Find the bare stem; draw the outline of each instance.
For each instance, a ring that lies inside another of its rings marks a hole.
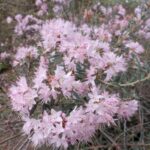
[[[117,85],[107,82],[100,80],[99,81],[104,84],[109,86],[118,87],[130,87],[131,85],[131,87],[136,85],[137,84],[145,81],[150,79],[150,72],[145,78],[138,80],[137,80],[133,82],[122,84],[118,83],[120,84]]]

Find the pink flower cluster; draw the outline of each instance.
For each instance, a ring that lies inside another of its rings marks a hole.
[[[86,142],[90,140],[90,139],[94,134],[97,129],[102,125],[110,125],[115,124],[113,116],[118,115],[118,117],[124,117],[128,118],[132,116],[135,112],[137,110],[138,104],[137,106],[137,101],[134,100],[129,102],[121,102],[119,98],[115,95],[109,95],[107,92],[99,94],[97,93],[90,93],[91,97],[91,98],[87,104],[83,107],[78,107],[80,108],[75,107],[68,116],[64,113],[61,111],[56,111],[52,109],[50,115],[47,113],[45,111],[42,118],[37,120],[35,119],[26,118],[24,119],[25,123],[23,127],[23,131],[30,136],[31,134],[31,139],[35,146],[43,145],[44,144],[53,145],[53,146],[58,148],[59,147],[67,148],[70,144],[74,144],[78,141],[84,141]],[[92,91],[95,92],[97,91]]]
[[[150,19],[147,19],[146,21],[139,32],[139,35],[143,37],[147,40],[149,40],[150,38],[150,29],[149,31],[150,27]]]
[[[2,52],[1,54],[0,52],[0,59],[3,60],[9,57],[10,55],[10,54],[6,52]]]
[[[36,48],[32,46],[28,47],[21,47],[17,48],[17,52],[14,57],[13,65],[15,66],[21,63],[21,61],[23,61],[26,57],[33,58],[37,58],[38,56],[38,52],[37,48]]]
[[[16,22],[17,20],[17,25],[15,27],[15,33],[18,35],[22,35],[25,33],[23,32],[31,31],[35,31],[39,30],[39,24],[40,26],[42,22],[40,22],[42,21],[38,19],[31,15],[28,15],[24,17],[20,14],[17,14],[15,17]]]
[[[63,12],[66,6],[70,6],[69,5],[72,0],[52,0],[54,3],[53,11],[56,16],[61,16],[61,15]]]
[[[140,54],[144,52],[144,49],[142,45],[141,45],[137,42],[130,41],[126,43],[126,47],[129,48],[129,53],[131,53]]]
[[[124,101],[119,97],[119,94],[110,94],[106,91],[101,89],[101,85],[97,81],[101,80],[105,83],[110,81],[119,74],[127,71],[129,62],[132,59],[131,54],[136,54],[138,58],[144,51],[143,46],[137,41],[133,40],[127,30],[130,19],[122,5],[118,5],[111,8],[107,8],[99,4],[94,6],[94,10],[99,8],[105,17],[101,25],[89,26],[86,24],[76,26],[74,22],[64,20],[60,18],[43,21],[36,18],[30,15],[24,17],[18,14],[15,18],[17,22],[15,32],[20,35],[32,30],[36,31],[38,37],[37,46],[19,46],[14,56],[13,66],[21,66],[26,59],[27,58],[39,60],[39,63],[29,83],[27,78],[29,77],[21,76],[15,85],[12,85],[9,90],[9,96],[11,100],[13,110],[14,110],[20,113],[25,123],[23,127],[23,132],[28,135],[36,147],[45,144],[51,145],[58,148],[61,147],[67,148],[70,144],[74,144],[80,141],[88,141],[94,134],[101,125],[114,125],[116,120],[123,118],[128,119],[134,115],[138,108],[138,103],[136,100]],[[49,108],[51,111],[43,110],[36,120],[30,114],[33,107],[37,104],[42,105],[51,103],[58,104],[66,100],[73,103],[77,98],[79,102],[82,98],[86,98],[87,103],[84,102],[83,106],[74,106],[73,110],[67,110],[71,113],[67,114],[61,110]],[[36,0],[36,6],[40,8],[43,12],[47,12],[46,1],[42,0]],[[54,0],[55,3],[66,3],[67,1]],[[139,18],[140,10],[136,9],[136,18]],[[56,59],[58,55],[59,60]]]
[[[84,35],[82,34],[83,28],[81,29],[78,28],[73,24],[71,22],[65,21],[61,19],[54,19],[50,21],[48,21],[44,24],[43,25],[41,31],[41,36],[43,40],[42,42],[43,46],[46,51],[44,52],[50,52],[54,49],[57,49],[61,54],[62,52],[64,56],[63,58],[65,66],[69,69],[76,71],[76,63],[84,63],[84,61],[88,60],[91,66],[97,70],[102,70],[105,72],[106,76],[106,80],[109,80],[118,73],[122,71],[122,72],[126,71],[126,64],[125,60],[122,56],[118,56],[113,52],[111,51],[110,44],[112,35],[106,31],[105,31],[104,27],[96,29],[94,34],[99,36],[96,36],[97,40],[93,40],[89,35]],[[101,50],[102,52],[102,56],[98,55]]]
[[[35,3],[36,7],[37,6],[39,10],[37,13],[38,16],[42,16],[48,13],[48,7],[46,1],[47,0],[36,0]]]
[[[28,86],[27,82],[25,77],[20,77],[19,82],[18,80],[17,85],[13,85],[9,90],[9,95],[11,99],[12,103],[12,106],[15,111],[19,111],[22,115],[28,115],[29,111],[30,110],[31,110],[33,105],[36,103],[34,99],[37,97],[37,92],[33,89]]]

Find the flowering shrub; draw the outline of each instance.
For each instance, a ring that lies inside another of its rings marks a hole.
[[[149,19],[142,21],[142,7],[138,6],[135,10],[135,15],[130,17],[123,5],[118,5],[111,7],[105,7],[99,3],[86,10],[83,15],[83,22],[77,25],[75,21],[71,21],[61,18],[54,17],[50,19],[41,19],[44,14],[48,16],[48,5],[46,1],[42,0],[36,0],[35,4],[39,10],[35,16],[31,15],[22,16],[21,14],[16,15],[14,20],[11,18],[6,18],[9,24],[13,21],[16,21],[15,32],[18,37],[26,35],[26,42],[22,42],[19,46],[14,48],[16,51],[13,57],[13,65],[14,69],[22,67],[28,63],[32,64],[31,75],[27,73],[19,75],[17,82],[10,87],[8,94],[10,98],[13,110],[19,112],[22,119],[24,121],[23,132],[28,135],[35,146],[40,146],[44,144],[52,145],[55,147],[62,147],[67,148],[70,144],[75,144],[79,141],[83,142],[87,142],[102,125],[115,125],[116,120],[123,119],[129,119],[134,115],[138,108],[138,101],[134,99],[125,102],[122,97],[114,91],[110,91],[102,84],[110,85],[117,77],[126,72],[131,68],[136,68],[138,63],[133,63],[136,59],[141,66],[144,66],[144,62],[141,60],[141,56],[144,51],[144,48],[141,43],[135,40],[134,36],[143,35],[148,39],[148,33]],[[61,0],[53,0],[54,6],[54,16],[60,14],[59,10],[65,7],[69,7],[72,2]],[[100,23],[91,26],[89,23],[94,17],[94,13],[103,14],[103,17],[99,16]],[[64,109],[61,104],[66,102],[69,108]],[[126,84],[115,83],[120,87]],[[0,56],[3,58],[9,54],[4,54]],[[136,23],[136,25],[131,23],[132,22]],[[133,36],[133,29],[135,31]]]

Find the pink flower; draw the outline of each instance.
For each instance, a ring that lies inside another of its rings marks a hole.
[[[28,114],[32,107],[35,103],[35,100],[34,100],[37,96],[37,95],[36,91],[32,89],[29,86],[28,88],[27,82],[25,77],[20,77],[19,81],[18,81],[16,86],[14,85],[10,87],[9,92],[9,96],[10,96],[13,108],[15,111],[19,111],[22,114]]]
[[[17,22],[16,27],[15,25],[15,30],[14,30],[17,35],[23,35],[23,33],[25,33],[27,31],[38,31],[40,29],[42,21],[36,18],[31,15],[28,15],[24,17],[21,15],[19,14],[15,16],[15,18]]]
[[[96,70],[94,67],[90,67],[90,68],[86,70],[87,80],[87,82],[91,81],[96,79],[96,76],[95,75],[97,71]]]
[[[112,36],[110,32],[106,29],[104,28],[106,28],[104,24],[103,24],[98,28],[94,28],[95,31],[94,31],[96,35],[96,37],[100,39],[102,41],[107,42],[111,42],[112,38]]]
[[[61,43],[61,42],[69,39],[73,37],[72,36],[74,33],[75,27],[71,22],[65,21],[62,19],[53,19],[49,21],[46,21],[46,23],[44,23],[40,32],[41,34],[41,36],[43,40],[43,45],[45,49],[45,51],[50,51],[53,49],[51,48],[56,48],[59,43]],[[71,37],[70,36],[71,34]]]
[[[33,142],[34,146],[49,145],[59,149],[60,148],[67,149],[70,144],[75,144],[78,142],[85,142],[89,141],[97,130],[102,126],[115,124],[115,119],[125,118],[129,119],[135,113],[138,108],[137,100],[122,102],[118,94],[110,94],[105,90],[105,86],[101,86],[97,80],[101,80],[108,81],[119,74],[119,72],[123,72],[127,70],[127,59],[124,58],[125,54],[121,52],[120,46],[124,40],[130,39],[128,32],[125,30],[128,26],[128,17],[125,17],[126,11],[121,5],[116,7],[116,11],[117,15],[114,15],[111,8],[107,8],[100,5],[100,10],[105,15],[104,22],[106,23],[97,27],[93,26],[91,27],[85,24],[82,26],[77,26],[72,22],[57,18],[45,21],[40,20],[30,15],[25,16],[19,15],[15,17],[17,24],[14,31],[19,35],[26,33],[29,41],[35,37],[35,40],[40,51],[34,46],[19,47],[14,57],[14,65],[24,61],[26,57],[38,59],[39,54],[40,56],[39,64],[35,71],[33,79],[31,82],[32,87],[28,85],[27,80],[24,76],[19,78],[15,85],[12,85],[9,90],[9,96],[11,100],[13,110],[19,112],[24,122],[23,131],[30,139]],[[83,102],[87,101],[84,105],[66,110],[66,115],[63,111],[59,110],[62,106],[58,107],[60,103],[65,100],[76,103],[76,99]],[[129,55],[132,52],[139,54],[145,50],[143,48],[138,42],[128,41],[124,43],[129,50]],[[36,5],[39,9],[37,13],[42,16],[48,9],[45,0],[36,0]],[[44,104],[49,104],[50,100],[55,100],[54,105],[55,111],[51,106],[43,111],[39,115],[39,107]],[[38,112],[36,118],[38,119],[31,118],[35,116],[29,114],[35,104],[38,104]],[[54,4],[63,6],[69,1],[63,0],[54,0]],[[37,39],[35,36],[31,37],[27,31],[35,31],[39,32]],[[148,30],[149,20],[145,21],[147,25],[141,28],[144,34]],[[84,71],[80,79],[79,77],[80,69]],[[113,17],[109,16],[112,12]],[[61,58],[57,58],[58,54]]]
[[[42,0],[36,0],[35,3],[36,6],[41,6],[43,2]]]
[[[133,116],[138,109],[138,102],[135,100],[131,100],[133,101],[123,102],[122,102],[120,107],[119,108],[118,112],[119,116],[129,119],[132,115]]]
[[[44,11],[43,10],[39,10],[37,13],[37,16],[43,16],[44,15]]]
[[[19,47],[17,50],[17,54],[16,52],[14,63],[13,61],[14,64],[12,65],[16,66],[17,65],[23,60],[27,57],[34,58],[32,57],[37,58],[38,56],[38,52],[37,48],[31,46],[29,47]]]
[[[125,16],[126,12],[126,11],[121,4],[120,6],[119,4],[118,9],[118,14],[123,15],[121,16]]]
[[[134,12],[137,18],[140,19],[141,19],[142,11],[141,13],[141,8],[139,6],[135,8]]]
[[[131,53],[133,52],[134,53],[140,54],[144,52],[144,48],[142,47],[143,46],[138,43],[139,42],[134,42],[130,41],[126,43],[126,47],[129,48],[130,51],[128,52]]]
[[[38,92],[40,100],[41,98],[43,102],[46,103],[49,101],[50,101],[50,96],[51,92],[50,94],[50,89],[46,84],[42,83],[40,86],[40,88]]]
[[[71,72],[68,72],[67,75],[64,71],[63,67],[57,66],[56,70],[55,71],[55,77],[53,81],[52,79],[51,86],[54,87],[60,88],[64,96],[70,97],[71,96],[71,92],[74,90],[76,91],[81,90],[80,87],[81,86],[83,85],[78,81],[75,81],[75,77],[71,75]]]
[[[39,121],[35,119],[31,119],[26,117],[27,118],[24,118],[25,123],[23,127],[23,131],[27,134],[31,134],[31,132],[34,126],[38,124],[39,122]]]
[[[20,22],[21,21],[23,16],[21,14],[17,14],[15,17],[15,19],[18,21],[16,22]]]
[[[10,54],[6,52],[2,52],[0,55],[0,57],[2,60],[7,58],[10,57]]]
[[[47,71],[48,67],[47,60],[42,56],[41,55],[39,67],[37,69],[36,74],[35,72],[35,77],[33,81],[34,83],[34,88],[39,89],[41,86],[43,81],[47,79]]]
[[[125,59],[121,56],[117,56],[112,52],[107,52],[109,53],[104,53],[102,61],[103,60],[105,64],[104,74],[105,72],[106,76],[105,80],[107,81],[111,79],[112,77],[117,75],[117,73],[126,71],[126,64]]]

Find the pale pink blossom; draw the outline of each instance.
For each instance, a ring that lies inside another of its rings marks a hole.
[[[126,71],[127,67],[126,69],[126,64],[125,60],[122,56],[118,56],[111,52],[107,52],[109,53],[104,53],[103,57],[102,61],[103,60],[105,64],[105,68],[104,72],[106,75],[105,81],[106,79],[106,81],[110,80],[113,76],[116,76],[119,72],[123,72]]]
[[[135,8],[134,12],[137,18],[140,19],[141,19],[142,11],[140,7],[139,6]]]
[[[64,96],[70,97],[71,96],[71,92],[74,91],[78,91],[78,92],[83,94],[84,89],[85,91],[86,86],[82,83],[80,81],[76,81],[74,76],[70,74],[72,74],[72,72],[65,73],[64,69],[62,68],[64,67],[57,66],[56,70],[55,71],[55,76],[53,80],[51,81],[50,85],[54,88],[60,88]]]
[[[25,33],[27,31],[38,31],[40,29],[42,21],[36,18],[32,15],[28,15],[24,17],[21,15],[19,14],[15,16],[15,18],[17,22],[16,27],[15,25],[15,30],[14,30],[17,35],[23,35],[23,33]]]
[[[6,52],[2,52],[1,54],[0,52],[0,58],[3,60],[11,56],[10,55],[10,54]]]
[[[27,82],[25,77],[20,77],[19,82],[18,80],[17,85],[14,85],[10,87],[9,91],[9,95],[11,99],[12,106],[15,111],[18,111],[22,113],[23,114],[28,114],[29,112],[30,109],[31,111],[32,106],[36,103],[34,99],[37,97],[37,94],[35,90],[29,87],[28,88]]]
[[[98,38],[102,41],[107,42],[111,42],[112,38],[112,34],[106,29],[104,28],[106,28],[104,24],[102,25],[98,28],[93,29],[96,31],[94,31],[97,38]]]
[[[35,3],[36,6],[41,6],[43,2],[42,0],[36,0]]]
[[[61,43],[62,39],[63,41],[68,40],[73,37],[69,36],[74,34],[75,27],[71,22],[65,21],[62,19],[53,19],[49,21],[46,21],[46,23],[44,23],[40,32],[41,34],[41,36],[43,40],[43,45],[46,51],[50,51],[53,49],[51,48],[56,48],[58,44]]]
[[[111,8],[99,5],[100,11],[105,17],[100,25],[94,26],[90,26],[85,23],[77,26],[74,22],[69,21],[59,18],[44,21],[30,15],[24,16],[20,15],[16,15],[15,20],[18,21],[14,31],[19,35],[27,34],[27,44],[31,37],[27,33],[27,31],[37,31],[33,33],[38,36],[35,40],[37,48],[32,46],[18,47],[16,54],[12,57],[15,59],[12,63],[17,64],[27,60],[26,58],[32,58],[36,59],[37,65],[33,77],[20,77],[16,84],[11,86],[8,94],[11,100],[12,108],[19,113],[24,122],[23,131],[29,138],[35,147],[41,146],[45,144],[53,147],[57,149],[61,148],[66,150],[71,144],[75,144],[78,142],[86,142],[91,140],[97,130],[101,127],[106,126],[115,125],[115,121],[122,118],[129,119],[135,114],[138,108],[138,104],[136,100],[126,101],[122,101],[121,97],[112,90],[110,92],[114,94],[109,94],[101,84],[96,80],[110,81],[121,72],[126,72],[128,65],[128,60],[132,59],[130,56],[131,52],[138,54],[140,54],[145,50],[138,42],[133,42],[128,30],[129,16],[126,16],[126,11],[121,5],[117,5],[114,10]],[[35,5],[37,6],[39,15],[44,15],[48,10],[47,4],[45,0],[36,0]],[[83,102],[83,106],[75,106],[64,113],[61,109],[60,103],[64,102],[69,101],[72,103]],[[54,8],[59,5],[65,8],[70,0],[53,0]],[[143,34],[148,33],[148,29],[150,22],[148,19],[141,27]],[[35,104],[37,104],[37,108],[42,108],[44,109],[39,109],[35,119],[30,113]],[[125,55],[128,51],[123,54],[122,47],[123,43],[129,50],[129,55]],[[49,105],[48,110],[41,106],[45,104]],[[83,72],[80,78],[80,68]],[[136,20],[133,16],[131,19]],[[54,105],[54,109],[50,107]],[[40,59],[38,64],[38,59]]]
[[[43,102],[46,103],[49,101],[51,101],[50,94],[51,96],[50,89],[46,84],[42,83],[40,87],[38,92],[40,100],[41,98]]]
[[[66,149],[69,145],[69,143],[74,144],[75,144],[77,140],[80,141],[85,141],[85,142],[89,141],[92,136],[93,136],[95,132],[99,127],[100,125],[105,124],[114,124],[114,120],[113,117],[117,114],[121,115],[123,117],[129,117],[135,113],[137,109],[137,103],[135,100],[130,102],[126,102],[125,104],[120,103],[120,99],[115,95],[111,95],[106,92],[105,92],[101,94],[100,93],[99,98],[95,98],[92,96],[90,100],[84,108],[82,107],[78,107],[80,108],[75,107],[70,113],[67,117],[63,112],[59,111],[51,110],[51,114],[44,112],[42,119],[38,120],[32,119],[28,119],[30,118],[25,119],[26,122],[23,128],[24,132],[29,135],[33,129],[34,133],[32,134],[31,139],[35,146],[40,145],[41,145],[48,142],[49,145],[53,145],[58,148],[59,147],[63,147]],[[131,107],[132,111],[127,114],[128,113],[124,113],[129,109],[127,108]],[[119,111],[122,107],[123,109],[123,113]]]
[[[37,68],[34,79],[33,78],[34,88],[39,89],[41,86],[43,82],[43,81],[47,79],[47,69],[48,71],[47,59],[46,59],[42,56],[41,55],[40,60],[39,67]]]
[[[125,16],[126,12],[126,11],[121,4],[120,6],[119,4],[118,9],[118,14],[124,16]]]
[[[126,47],[129,48],[129,52],[132,53],[140,54],[144,52],[144,50],[143,46],[138,43],[139,42],[136,42],[130,41],[126,43]]]
[[[48,7],[46,3],[42,3],[40,6],[40,9],[37,13],[38,16],[43,16],[41,15],[47,14],[48,10]]]
[[[134,114],[138,109],[138,102],[135,100],[130,101],[122,102],[120,107],[119,108],[118,112],[119,116],[129,119],[130,117],[134,115]]]
[[[19,47],[17,50],[17,52],[14,57],[15,57],[13,64],[15,67],[17,65],[27,57],[32,58],[37,58],[38,56],[38,52],[37,48],[36,48],[32,46],[28,47]]]

